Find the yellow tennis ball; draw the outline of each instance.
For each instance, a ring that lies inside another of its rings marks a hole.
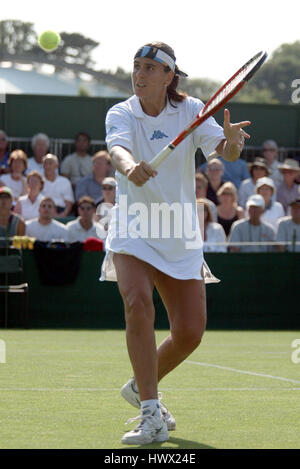
[[[39,36],[38,41],[40,47],[46,52],[51,52],[57,49],[61,40],[60,35],[54,31],[48,30],[49,31],[45,31]]]

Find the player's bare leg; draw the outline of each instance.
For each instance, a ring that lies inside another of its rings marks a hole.
[[[157,384],[157,354],[154,329],[155,310],[153,304],[154,268],[148,264],[131,256],[120,254],[114,254],[114,262],[117,274],[119,289],[123,299],[125,309],[127,346],[135,377],[139,389],[140,401],[140,416],[136,418],[141,421],[135,429],[126,433],[121,440],[123,444],[147,444],[153,442],[162,442],[169,439],[167,424],[163,416],[158,399]]]
[[[157,399],[157,352],[155,340],[154,326],[155,312],[153,302],[154,274],[154,268],[148,264],[132,256],[121,254],[114,254],[114,262],[117,274],[119,289],[124,303],[126,323],[126,335],[128,352],[131,361],[141,400],[153,399]]]
[[[161,344],[158,349],[158,381],[181,363],[199,346],[206,327],[206,298],[205,285],[203,280],[181,280],[175,279],[157,271],[155,278],[155,284],[167,310],[170,324],[171,333]]]

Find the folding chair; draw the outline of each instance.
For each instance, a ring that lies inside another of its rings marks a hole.
[[[4,327],[7,328],[8,320],[8,294],[17,294],[21,295],[20,302],[20,325],[23,326],[24,322],[24,304],[25,306],[25,327],[29,327],[29,312],[28,289],[28,284],[24,282],[23,273],[23,265],[22,250],[14,248],[10,247],[0,248],[0,269],[1,281],[4,277],[4,284],[0,283],[0,294],[4,293],[5,296],[4,301]],[[21,283],[9,283],[14,275]]]

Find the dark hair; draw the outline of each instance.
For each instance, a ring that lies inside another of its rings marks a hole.
[[[86,132],[78,132],[75,137],[75,141],[77,141],[80,136],[82,136],[86,137],[89,142],[91,141],[91,139],[90,135]]]
[[[178,68],[176,64],[175,69],[175,74],[172,81],[167,89],[167,94],[170,102],[181,102],[185,100],[187,96],[187,94],[177,89],[179,82],[179,77],[176,72]],[[156,47],[164,52],[174,59],[174,62],[176,59],[174,51],[170,46],[165,43],[161,42],[151,42],[144,45],[151,47]],[[166,73],[171,70],[169,66],[164,67]]]

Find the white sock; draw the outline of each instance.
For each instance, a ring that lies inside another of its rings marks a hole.
[[[161,413],[159,401],[158,399],[150,399],[148,400],[141,401],[141,413],[143,414],[147,414],[148,412],[153,414],[154,410],[155,412],[155,414],[153,415],[161,417]]]

